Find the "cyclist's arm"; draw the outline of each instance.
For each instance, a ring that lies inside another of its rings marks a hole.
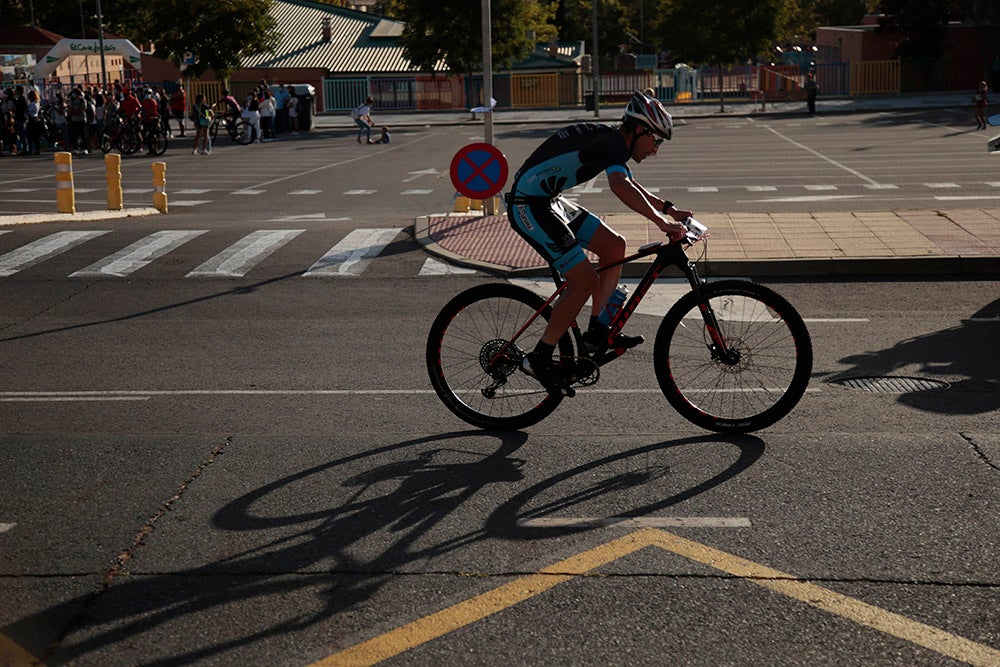
[[[613,170],[608,173],[609,186],[613,193],[629,208],[650,220],[668,236],[671,241],[678,241],[686,237],[686,230],[681,224],[669,222],[656,207],[655,200],[661,207],[664,201],[653,197],[630,178],[624,170]]]
[[[632,183],[638,188],[657,210],[663,212],[679,222],[693,216],[693,211],[677,209],[672,203],[658,197],[648,191],[640,184],[633,180]],[[669,203],[669,208],[664,207]]]

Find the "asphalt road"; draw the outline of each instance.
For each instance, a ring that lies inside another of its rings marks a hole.
[[[392,664],[899,664],[997,664],[1000,659],[1000,580],[997,575],[1000,454],[1000,361],[994,352],[1000,307],[995,281],[772,281],[808,320],[816,355],[811,387],[794,413],[766,431],[739,438],[709,434],[681,421],[657,391],[648,343],[607,368],[600,382],[524,433],[487,433],[471,429],[448,413],[431,391],[422,360],[428,323],[451,295],[494,277],[451,272],[429,260],[405,230],[415,215],[442,210],[449,188],[429,171],[471,138],[435,128],[395,134],[390,146],[359,146],[348,137],[322,137],[169,159],[170,202],[205,200],[160,217],[2,227],[0,258],[0,435],[0,663],[22,664],[33,656],[51,664],[334,664],[387,658]],[[946,383],[948,388],[900,394],[863,392],[834,382],[861,375],[913,377]],[[629,325],[650,340],[676,287],[667,283]],[[10,254],[58,233],[107,232],[59,239],[75,244],[50,253]],[[381,240],[374,258],[340,245],[360,229]],[[144,240],[159,232],[204,232],[193,236],[160,236],[171,250],[158,256]],[[719,123],[713,141],[748,133]],[[810,163],[832,176],[839,168],[815,156]],[[799,201],[797,210],[834,204]],[[898,133],[930,132],[923,124]]]

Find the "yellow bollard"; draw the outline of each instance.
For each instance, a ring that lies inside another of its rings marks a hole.
[[[453,208],[453,212],[459,212],[468,213],[470,209],[470,199],[466,197],[458,195],[455,200]]]
[[[58,212],[71,214],[75,213],[75,197],[72,168],[72,154],[68,152],[58,152],[55,154],[56,176],[56,195]]]
[[[123,199],[121,165],[121,158],[120,154],[110,153],[105,155],[107,188],[107,210],[123,210]]]
[[[166,178],[165,180],[166,162],[153,162],[152,166],[154,191],[153,198],[153,204],[156,209],[162,213],[168,213],[168,207],[167,196],[165,190]]]
[[[472,199],[470,203],[470,210],[480,211],[484,210],[483,209],[483,200]]]

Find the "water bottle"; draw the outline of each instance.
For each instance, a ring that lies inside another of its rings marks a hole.
[[[621,309],[626,300],[628,293],[627,286],[620,285],[614,290],[607,303],[601,311],[598,317],[599,323],[605,327],[609,327],[614,318]]]

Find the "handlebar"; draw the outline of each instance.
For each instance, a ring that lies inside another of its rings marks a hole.
[[[687,235],[686,242],[692,244],[704,239],[709,235],[707,227],[692,217],[688,217],[680,223],[687,229]]]

